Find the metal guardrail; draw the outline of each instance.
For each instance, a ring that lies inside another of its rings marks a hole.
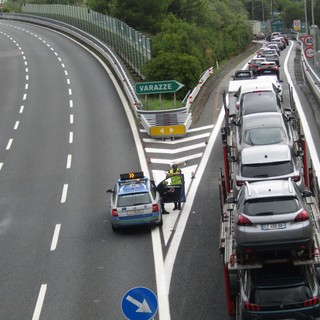
[[[140,119],[142,125],[150,136],[157,138],[176,137],[180,137],[185,136],[192,122],[192,116],[190,109],[194,100],[200,91],[203,85],[213,72],[213,67],[209,68],[201,75],[197,85],[188,96],[184,107],[166,110],[160,110],[154,111],[146,110],[142,110],[142,104],[135,91],[134,84],[126,69],[121,63],[121,59],[104,43],[90,34],[76,27],[64,22],[45,17],[22,14],[3,14],[0,19],[5,20],[14,20],[26,22],[38,25],[42,25],[69,35],[75,38],[92,49],[110,66],[112,71],[116,76],[118,82],[121,88],[124,92],[129,102],[130,107],[134,110],[136,117]]]
[[[302,49],[301,52],[301,64],[305,75],[305,79],[306,79],[308,84],[319,104],[320,106],[320,78],[317,74],[313,69],[314,67],[309,63],[308,58],[306,58],[303,48],[302,41],[298,40]]]
[[[57,30],[70,36],[75,38],[95,51],[111,68],[113,73],[115,73],[117,80],[125,94],[133,110],[138,111],[141,106],[141,102],[135,92],[134,86],[124,67],[122,65],[119,59],[108,46],[88,33],[82,30],[63,22],[43,17],[17,14],[2,14],[0,19],[5,20],[13,20],[26,22],[38,25],[42,25],[52,29]]]

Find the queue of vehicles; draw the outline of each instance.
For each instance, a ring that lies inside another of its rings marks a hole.
[[[320,233],[319,189],[317,180],[308,164],[306,144],[291,90],[289,94],[290,101],[283,101],[281,82],[276,83],[272,80],[275,76],[269,73],[269,85],[265,85],[268,79],[260,79],[258,71],[255,79],[230,81],[228,91],[224,93],[225,124],[221,131],[223,144],[224,164],[224,172],[221,172],[220,183],[221,214],[220,251],[222,255],[228,312],[231,319],[246,320],[282,319],[286,320],[299,319],[320,319],[320,259],[319,255]],[[248,67],[252,70],[250,63]]]

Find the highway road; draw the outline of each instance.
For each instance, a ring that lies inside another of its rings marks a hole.
[[[104,191],[112,186],[121,172],[138,171],[145,167],[121,99],[111,75],[91,53],[70,39],[48,29],[11,21],[1,21],[0,26],[0,99],[0,270],[1,274],[0,283],[0,319],[11,320],[68,320],[125,319],[121,309],[121,299],[130,288],[144,285],[157,293],[160,304],[156,319],[167,320],[227,319],[222,263],[218,250],[220,219],[218,180],[223,163],[220,130],[221,92],[226,88],[232,72],[222,80],[209,97],[201,117],[186,139],[162,141],[150,140],[142,129],[138,128],[150,171],[156,180],[161,178],[172,162],[179,162],[186,177],[188,188],[188,199],[181,212],[175,211],[168,205],[171,214],[164,217],[164,228],[143,229],[114,233],[108,220],[108,197]],[[295,69],[295,50],[289,60],[290,71],[301,95],[307,92],[300,74]],[[283,70],[286,50],[281,57],[283,86],[287,91],[287,80]],[[308,113],[315,121],[313,125],[317,129],[317,118],[311,108]],[[195,172],[195,178],[191,180],[191,172]],[[303,105],[311,102],[303,99]],[[234,69],[242,68],[243,63]]]

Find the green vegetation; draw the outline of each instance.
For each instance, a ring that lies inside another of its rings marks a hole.
[[[179,81],[185,85],[177,94],[178,98],[183,98],[187,91],[195,87],[201,73],[218,62],[220,64],[245,50],[253,37],[251,24],[249,19],[262,20],[268,21],[271,17],[284,20],[287,28],[291,28],[293,20],[304,20],[304,5],[307,1],[308,21],[311,22],[311,0],[162,0],[29,0],[9,0],[6,4],[6,11],[17,11],[17,5],[24,3],[45,3],[49,4],[56,3],[87,7],[95,11],[112,16],[123,21],[133,28],[152,38],[153,50],[153,57],[143,71],[146,81],[158,81],[172,79]],[[314,10],[315,24],[320,25],[320,0],[314,0],[315,6]]]

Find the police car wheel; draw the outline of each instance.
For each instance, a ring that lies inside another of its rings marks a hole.
[[[118,231],[118,227],[117,229],[112,223],[111,225],[112,229],[114,232]]]

